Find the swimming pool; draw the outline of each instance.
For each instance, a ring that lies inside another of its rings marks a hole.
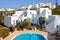
[[[28,33],[26,34],[17,35],[13,40],[46,40],[44,36],[39,34],[35,34],[31,33],[33,34]]]

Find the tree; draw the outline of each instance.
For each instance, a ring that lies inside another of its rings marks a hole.
[[[54,9],[52,9],[52,15],[60,15],[60,6],[56,6],[56,8]]]
[[[17,28],[17,30],[23,29],[22,25],[21,27],[22,22],[23,21],[19,22],[15,25],[15,28]]]
[[[42,30],[42,26],[45,22],[45,18],[43,17],[39,17],[39,23],[41,27]]]
[[[19,29],[21,28],[23,31],[23,28],[31,28],[31,22],[29,20],[25,20],[20,22],[15,26],[18,30]]]
[[[22,22],[21,25],[23,25],[23,28],[29,28],[31,26],[31,22],[28,20],[26,20]]]
[[[15,28],[19,28],[20,22],[16,24]]]
[[[2,15],[3,13],[4,12],[0,11],[0,22],[1,24],[4,20],[4,16]]]

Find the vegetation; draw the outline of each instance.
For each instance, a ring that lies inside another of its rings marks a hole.
[[[0,23],[3,22],[4,18],[5,17],[1,14],[4,12],[0,11]]]
[[[29,10],[37,10],[37,8],[35,7],[33,7]]]
[[[10,30],[8,28],[1,26],[0,27],[0,37],[3,37],[4,38],[9,35]]]
[[[3,26],[2,27],[4,20],[3,12],[1,10],[0,12],[0,37],[3,37],[4,38],[9,35],[9,29]]]
[[[20,22],[16,24],[15,28],[19,28]]]
[[[42,26],[45,22],[45,18],[43,17],[39,17],[39,23],[42,30]]]
[[[20,22],[15,26],[17,29],[22,28],[22,29],[25,28],[31,28],[31,22],[28,20],[24,20],[26,21],[22,21]]]
[[[22,24],[24,27],[25,28],[29,28],[31,26],[31,22],[28,20],[26,20],[22,22]]]
[[[55,15],[60,15],[60,6],[58,6],[54,9],[52,9],[52,14]]]

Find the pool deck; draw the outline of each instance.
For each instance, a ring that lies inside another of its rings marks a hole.
[[[48,37],[48,33],[46,32],[41,31],[37,30],[18,30],[20,31],[15,31],[12,33],[10,33],[10,35],[3,39],[6,40],[13,40],[16,36],[20,34],[29,33],[40,34],[44,36],[46,39]]]

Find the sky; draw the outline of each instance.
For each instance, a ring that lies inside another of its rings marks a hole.
[[[34,5],[34,4],[45,3],[51,3],[52,5],[55,4],[56,1],[54,0],[0,0],[0,8],[12,8],[17,9],[23,6]],[[58,4],[60,5],[60,0],[58,0]]]

